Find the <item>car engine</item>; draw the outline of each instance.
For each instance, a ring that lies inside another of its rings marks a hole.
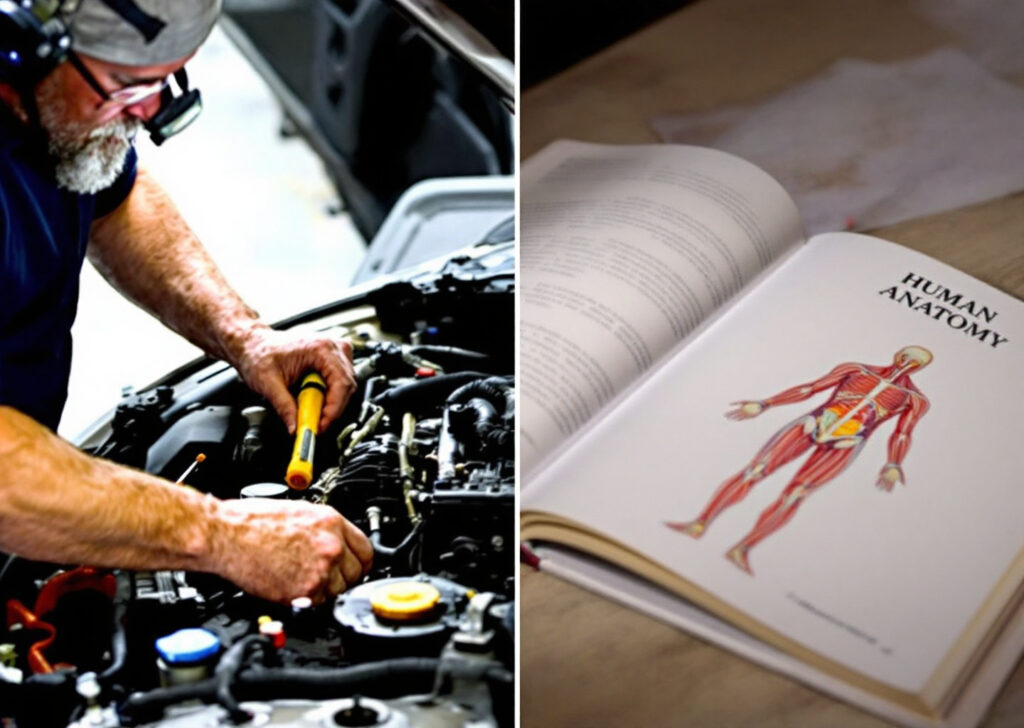
[[[284,322],[280,327],[324,331],[352,343],[358,387],[342,416],[315,440],[313,482],[305,491],[288,488],[283,477],[295,442],[267,402],[246,388],[231,367],[206,359],[185,366],[144,390],[130,393],[77,442],[83,450],[220,497],[305,499],[332,506],[367,533],[375,549],[373,568],[363,581],[326,604],[314,605],[306,598],[285,606],[256,599],[216,575],[177,571],[134,572],[33,562],[10,555],[0,568],[0,592],[6,620],[0,627],[0,726],[166,726],[276,725],[285,726],[511,726],[514,712],[514,415],[514,262],[511,244],[481,249],[417,273],[359,289],[341,301]]]

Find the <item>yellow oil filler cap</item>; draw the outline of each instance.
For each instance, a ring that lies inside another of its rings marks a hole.
[[[377,618],[405,622],[411,622],[423,619],[431,614],[440,601],[441,595],[437,588],[427,583],[411,580],[383,585],[374,592],[370,599],[372,609]]]

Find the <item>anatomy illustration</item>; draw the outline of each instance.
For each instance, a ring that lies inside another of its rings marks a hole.
[[[789,521],[806,498],[818,488],[834,478],[855,459],[862,446],[881,423],[893,417],[899,418],[888,444],[888,461],[881,469],[876,486],[890,492],[896,483],[905,483],[901,465],[910,447],[912,430],[930,406],[928,400],[911,382],[910,373],[925,367],[932,359],[931,352],[920,346],[910,346],[897,351],[890,366],[875,366],[857,363],[842,363],[818,380],[793,387],[764,400],[736,402],[726,416],[736,421],[756,417],[770,407],[804,401],[825,390],[833,389],[831,396],[823,405],[789,423],[776,433],[743,470],[722,483],[708,504],[694,521],[666,523],[669,527],[698,539],[722,511],[742,500],[754,485],[808,450],[813,451],[777,499],[762,512],[753,529],[725,555],[741,569],[752,574],[748,559],[749,550]]]

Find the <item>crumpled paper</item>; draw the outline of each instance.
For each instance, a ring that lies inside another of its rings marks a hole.
[[[771,173],[795,199],[809,234],[842,229],[870,229],[1024,190],[1024,90],[996,77],[959,50],[943,48],[911,60],[888,64],[852,59],[841,60],[819,76],[795,86],[756,106],[731,108],[714,112],[653,119],[652,125],[663,141],[710,146],[741,156]]]

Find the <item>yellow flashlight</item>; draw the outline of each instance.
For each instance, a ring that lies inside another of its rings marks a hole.
[[[296,437],[292,457],[286,472],[286,482],[292,489],[303,490],[309,487],[313,476],[313,462],[317,430],[327,389],[325,380],[316,372],[310,372],[303,378],[297,400],[297,420]]]

